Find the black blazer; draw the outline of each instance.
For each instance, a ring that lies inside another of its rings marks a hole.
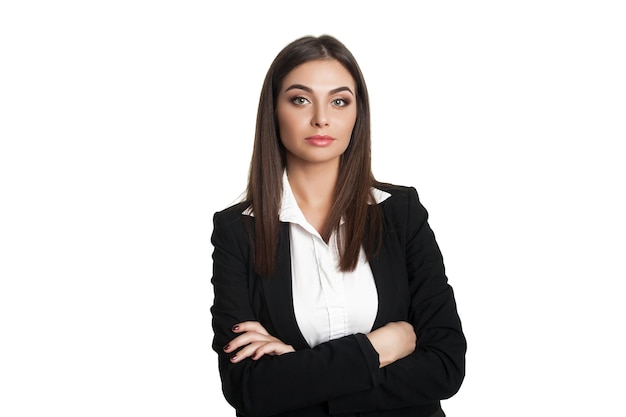
[[[412,354],[383,368],[379,368],[378,355],[364,334],[351,335],[310,348],[300,332],[295,318],[292,298],[289,238],[289,224],[282,223],[278,251],[277,269],[273,277],[261,278],[254,273],[251,254],[252,217],[241,214],[247,206],[239,204],[215,214],[212,238],[214,302],[212,308],[214,337],[213,348],[218,354],[223,393],[228,402],[237,410],[237,416],[268,416],[295,417],[332,416],[352,413],[372,417],[429,416],[440,409],[440,400],[451,396],[457,392],[464,377],[466,344],[457,311],[452,288],[448,285],[441,254],[427,220],[428,216],[414,188],[386,185],[378,187],[392,195],[381,204],[385,230],[381,249],[370,262],[378,293],[378,311],[373,330],[393,321],[407,321],[413,324],[417,337],[417,348]],[[245,321],[259,321],[272,335],[293,346],[296,352],[275,356],[265,356],[255,362],[248,358],[236,364],[231,363],[223,348],[236,335],[231,331],[232,325]]]

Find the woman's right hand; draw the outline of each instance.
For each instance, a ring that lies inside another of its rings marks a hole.
[[[416,344],[416,337],[413,326],[407,322],[402,321],[400,322],[391,322],[380,328],[373,331],[366,335],[379,355],[380,368],[384,367],[410,354],[415,350]]]
[[[264,327],[258,321],[249,321],[236,324],[232,329],[234,333],[239,335],[230,341],[228,345],[223,348],[226,353],[235,353],[231,358],[231,362],[235,363],[239,362],[248,357],[256,361],[265,355],[275,356],[296,351],[293,347],[284,343],[277,338],[270,335]]]

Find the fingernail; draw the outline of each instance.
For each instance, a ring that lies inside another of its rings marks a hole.
[[[238,358],[237,357],[235,354],[234,356],[232,356],[230,360],[233,361],[234,361]]]
[[[226,345],[226,347],[225,345],[223,349],[226,351],[229,349],[230,345]]]
[[[233,326],[232,330],[235,331],[236,331],[240,328],[238,327],[240,326],[237,325]]]

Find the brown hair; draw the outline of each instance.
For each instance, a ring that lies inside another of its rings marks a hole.
[[[285,150],[280,140],[276,112],[276,99],[285,76],[298,65],[319,59],[334,59],[343,65],[355,80],[356,88],[357,116],[349,145],[341,157],[334,203],[330,211],[326,229],[322,234],[323,240],[328,241],[333,231],[339,232],[340,219],[344,219],[343,230],[339,233],[340,269],[345,272],[356,268],[362,244],[368,259],[378,250],[382,231],[382,221],[380,210],[376,204],[368,205],[374,200],[370,188],[377,184],[371,170],[371,148],[369,100],[366,85],[359,66],[350,51],[334,37],[325,35],[317,37],[307,36],[291,42],[276,56],[267,73],[261,92],[257,117],[255,139],[248,181],[246,201],[251,204],[254,215],[254,249],[255,271],[265,277],[274,272],[280,230],[279,213],[282,194],[282,177],[285,166]]]

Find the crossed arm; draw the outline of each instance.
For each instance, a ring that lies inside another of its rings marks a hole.
[[[275,356],[296,351],[293,347],[284,343],[277,338],[269,334],[265,328],[257,321],[248,321],[235,325],[232,329],[233,333],[238,335],[224,347],[224,353],[234,353],[230,358],[231,362],[236,363],[248,358],[258,360],[265,355]],[[414,351],[416,343],[416,338],[413,326],[406,322],[392,322],[366,335],[379,357],[380,369],[408,355]]]

